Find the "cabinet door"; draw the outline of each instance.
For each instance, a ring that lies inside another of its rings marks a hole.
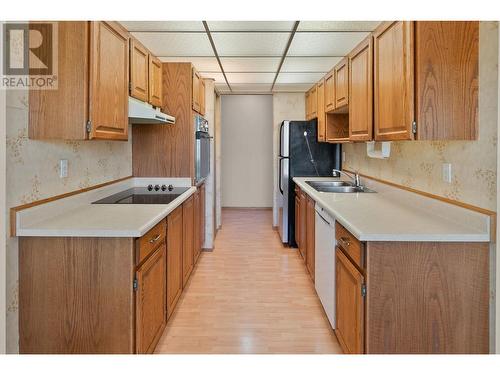
[[[336,270],[335,274],[336,280],[336,326],[335,333],[344,352],[351,354],[362,354],[364,351],[364,298],[362,294],[362,289],[364,282],[363,276],[337,246],[336,251]]]
[[[193,68],[192,73],[192,109],[197,112],[201,111],[200,110],[200,97],[199,99],[200,91],[200,77],[198,72]]]
[[[199,94],[200,108],[200,113],[203,117],[205,114],[205,82],[204,80],[200,78],[200,90]]]
[[[311,89],[309,98],[310,102],[310,118],[312,119],[317,117],[317,89],[316,85]]]
[[[135,39],[130,39],[130,95],[145,102],[149,101],[149,53],[147,49]]]
[[[310,105],[310,99],[309,101],[310,94],[308,90],[305,94],[305,116],[306,120],[309,120],[310,118],[310,113],[311,112]]]
[[[325,93],[324,79],[317,83],[317,109],[318,125],[317,123],[318,141],[323,142],[325,141],[326,133],[325,113],[324,106],[325,108],[324,101],[324,91]]]
[[[300,217],[300,195],[297,194],[295,197],[295,241],[300,250],[300,241],[301,243],[300,236],[301,230],[300,226],[301,222]]]
[[[196,263],[200,255],[201,251],[201,212],[200,197],[200,193],[199,188],[194,194],[194,263]]]
[[[408,140],[413,139],[412,126],[414,119],[414,79],[413,22],[408,21],[384,22],[374,33],[374,111],[375,115],[374,122],[375,140],[385,141],[390,140]]]
[[[166,324],[166,246],[164,241],[158,248],[145,262],[137,271],[136,274],[138,287],[136,297],[136,353],[150,353],[154,351],[156,344],[164,329]]]
[[[306,220],[307,224],[306,235],[306,265],[310,275],[314,282],[315,276],[315,204],[314,200],[307,196],[307,214]]]
[[[372,43],[372,38],[370,35],[352,51],[349,56],[349,138],[353,141],[370,141],[373,137],[373,84],[373,66]]]
[[[167,319],[170,317],[181,294],[183,285],[182,284],[182,263],[183,241],[183,217],[182,206],[180,206],[167,216]]]
[[[91,124],[90,139],[107,139],[126,140],[128,136],[128,109],[129,75],[129,35],[117,22],[91,22],[90,73],[90,104],[89,117]]]
[[[162,106],[162,64],[160,60],[150,54],[149,57],[149,101],[153,106],[160,107]]]
[[[193,268],[194,260],[194,199],[192,196],[184,202],[182,206],[183,212],[183,255],[182,259],[183,267],[183,287],[185,286],[191,274]]]
[[[349,75],[348,70],[348,62],[347,58],[343,58],[334,68],[334,86],[335,84],[334,94],[335,110],[345,106],[349,105],[348,96],[349,86],[348,79]]]
[[[335,96],[334,93],[335,89],[334,84],[334,72],[333,70],[327,74],[325,78],[325,85],[324,83],[325,89],[324,99],[325,103],[325,111],[328,112],[333,111],[335,108],[335,104],[334,100]]]
[[[306,219],[307,211],[307,202],[305,193],[301,191],[300,196],[300,206],[299,208],[300,212],[299,216],[300,220],[300,239],[299,252],[305,262],[306,259],[307,244],[306,237],[307,223]]]
[[[206,201],[205,194],[206,188],[204,183],[200,187],[200,224],[201,229],[200,230],[200,248],[203,249],[205,243],[206,231]]]

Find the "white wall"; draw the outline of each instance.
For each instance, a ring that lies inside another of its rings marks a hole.
[[[278,163],[277,161],[279,149],[279,132],[280,124],[285,120],[297,120],[295,121],[305,120],[305,93],[275,93],[273,96],[273,226],[278,226],[278,190],[277,186],[278,182]]]
[[[222,179],[221,194],[223,207],[272,207],[273,172],[273,100],[271,95],[223,95],[222,100],[221,131],[222,147],[221,155],[222,163]]]
[[[496,237],[497,239],[495,259],[496,259],[496,291],[495,295],[496,301],[495,328],[496,328],[495,351],[498,354],[500,354],[500,295],[499,297],[500,289],[500,245],[499,241],[500,237],[500,222],[497,218],[497,233]],[[498,167],[500,164],[500,148],[497,148],[497,194],[498,196],[498,188],[500,185],[500,175],[498,172]],[[500,109],[497,112],[497,126],[498,134],[500,134]],[[498,28],[498,61],[500,61],[500,28]],[[497,216],[500,211],[500,200],[497,196]],[[498,79],[498,98],[500,98],[500,79]],[[497,72],[498,70],[498,64],[497,66]]]
[[[216,193],[215,195],[216,229],[220,229],[222,221],[221,218],[221,182],[222,184],[221,175],[221,96],[216,94],[215,103],[215,130],[214,134],[215,150],[215,167],[216,171],[215,176]]]
[[[214,215],[215,193],[214,189],[215,179],[214,166],[215,168],[215,150],[214,143],[212,138],[210,146],[210,173],[207,178],[205,184],[205,202],[206,206],[205,215],[205,242],[202,247],[206,249],[213,249],[214,233],[214,222],[215,218]],[[215,103],[214,80],[209,79],[205,79],[205,118],[208,122],[209,126],[209,134],[214,137],[215,131]]]
[[[6,237],[6,223],[5,219],[6,205],[5,197],[6,195],[6,144],[6,94],[5,90],[0,90],[0,354],[6,353]],[[3,31],[3,23],[0,21],[0,40],[3,40],[2,29]]]

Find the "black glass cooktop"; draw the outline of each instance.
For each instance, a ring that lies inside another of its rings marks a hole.
[[[150,190],[145,187],[136,187],[115,194],[92,203],[95,204],[169,204],[183,193],[189,189],[189,187],[175,187],[171,190]]]

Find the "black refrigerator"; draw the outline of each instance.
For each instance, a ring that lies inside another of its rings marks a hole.
[[[317,136],[317,119],[307,121],[283,121],[280,127],[278,164],[278,202],[279,232],[283,243],[296,248],[295,235],[295,214],[294,193],[295,185],[292,177],[303,177],[332,176],[332,169],[341,169],[341,144],[318,143]]]

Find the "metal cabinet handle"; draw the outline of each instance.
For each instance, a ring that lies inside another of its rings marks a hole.
[[[158,234],[156,236],[149,241],[150,244],[151,242],[151,244],[157,241],[161,236],[162,235]]]
[[[345,237],[340,237],[339,240],[339,242],[341,246],[346,248],[350,246],[351,243],[350,242],[349,238]]]

